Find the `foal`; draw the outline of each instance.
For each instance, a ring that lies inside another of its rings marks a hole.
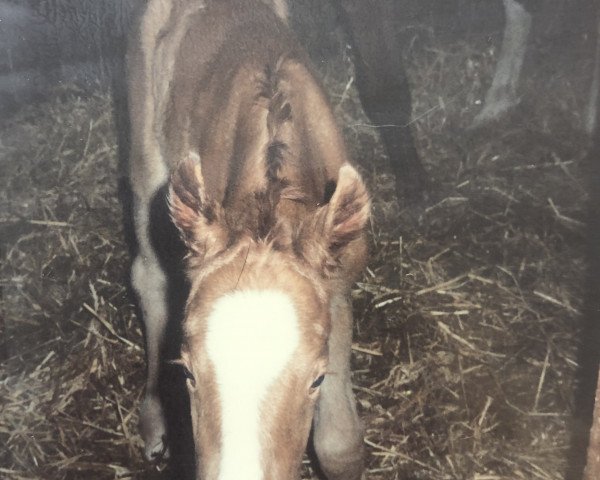
[[[167,318],[167,280],[149,233],[151,204],[170,177],[168,201],[172,218],[187,249],[187,275],[190,285],[184,320],[180,362],[187,378],[197,462],[197,477],[206,480],[295,480],[312,423],[315,448],[322,469],[330,480],[358,480],[362,473],[362,434],[351,386],[349,364],[352,330],[350,287],[365,265],[366,247],[363,231],[369,215],[370,200],[359,174],[350,164],[330,108],[305,54],[287,28],[285,4],[277,0],[149,0],[130,39],[128,55],[128,82],[132,133],[131,180],[134,196],[134,217],[139,250],[132,267],[132,282],[140,300],[146,329],[148,377],[141,413],[141,430],[149,459],[165,449],[164,413],[157,392],[157,378]]]

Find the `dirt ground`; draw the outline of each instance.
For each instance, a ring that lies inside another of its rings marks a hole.
[[[351,63],[345,52],[319,65],[354,159],[367,179],[374,200],[369,267],[353,291],[356,323],[353,357],[355,391],[365,428],[368,479],[478,479],[564,479],[573,442],[575,404],[576,382],[588,303],[588,207],[592,167],[586,157],[591,142],[582,129],[592,60],[585,55],[534,47],[520,88],[521,104],[506,117],[477,131],[469,128],[491,79],[498,48],[484,41],[439,39],[430,34],[418,37],[404,51],[413,88],[413,128],[419,152],[433,183],[428,201],[409,206],[395,197],[394,181],[376,134],[357,102]],[[144,369],[143,335],[128,281],[131,239],[127,237],[126,190],[119,164],[110,94],[86,95],[67,87],[43,104],[27,106],[0,126],[0,479],[169,478],[170,467],[144,462],[137,424]]]

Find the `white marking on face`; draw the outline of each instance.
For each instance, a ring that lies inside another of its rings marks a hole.
[[[221,454],[219,480],[259,480],[263,478],[260,441],[260,417],[261,407],[268,389],[280,375],[291,358],[299,343],[300,332],[295,308],[290,298],[284,293],[272,290],[267,291],[249,290],[227,295],[217,300],[207,322],[206,349],[214,368],[221,406]]]

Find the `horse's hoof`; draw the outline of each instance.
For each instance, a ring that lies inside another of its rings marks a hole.
[[[145,445],[144,451],[146,459],[153,461],[168,458],[169,454],[166,439],[166,424],[159,399],[155,396],[150,395],[145,397],[141,407],[140,416],[140,432]]]

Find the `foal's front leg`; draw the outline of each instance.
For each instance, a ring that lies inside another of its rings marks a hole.
[[[322,385],[313,423],[314,429],[314,446],[321,468],[329,480],[358,480],[362,476],[364,451],[362,426],[357,414],[350,376],[350,360],[352,337],[352,315],[350,301],[346,296],[340,295],[333,298],[331,306],[332,320],[332,328],[329,341],[329,357],[328,372]]]
[[[131,272],[132,284],[138,296],[145,326],[147,369],[146,390],[140,413],[140,430],[145,446],[145,456],[150,460],[166,454],[166,424],[163,410],[159,396],[158,385],[161,353],[167,321],[167,279],[150,239],[149,221],[151,194],[145,198],[135,197],[134,218],[139,251],[133,263]]]

